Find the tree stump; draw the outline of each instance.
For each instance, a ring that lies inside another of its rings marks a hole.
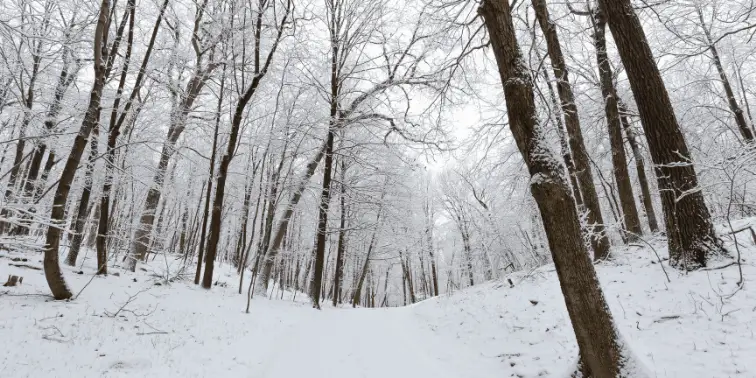
[[[7,287],[11,287],[16,286],[22,283],[23,279],[23,277],[15,276],[17,275],[9,275],[7,282],[2,286]]]

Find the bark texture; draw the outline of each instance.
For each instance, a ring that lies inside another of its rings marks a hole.
[[[622,134],[622,127],[618,104],[618,97],[614,86],[612,69],[607,52],[605,35],[606,19],[601,10],[596,10],[593,15],[594,36],[600,79],[600,84],[605,106],[605,110],[612,155],[613,171],[618,190],[619,197],[623,218],[624,230],[626,230],[626,240],[630,242],[637,240],[643,234],[630,179]]]
[[[538,21],[547,43],[548,52],[557,82],[557,91],[559,96],[567,130],[570,148],[572,152],[578,181],[589,224],[592,228],[593,233],[591,240],[595,259],[604,259],[609,257],[610,242],[606,234],[599,201],[590,167],[590,158],[587,152],[583,138],[575,98],[569,80],[568,72],[557,34],[555,25],[550,20],[545,0],[532,0]]]
[[[107,50],[104,46],[110,12],[108,0],[102,0],[97,25],[95,30],[94,47],[95,79],[91,90],[88,108],[79,131],[74,140],[73,145],[60,178],[53,201],[50,217],[50,225],[47,231],[43,266],[47,282],[55,299],[69,299],[72,295],[67,285],[60,269],[58,252],[62,225],[65,218],[65,208],[72,183],[86,145],[90,133],[99,121],[101,95],[105,82],[105,61],[107,57],[102,53]]]
[[[669,247],[670,264],[681,269],[691,270],[706,266],[710,251],[722,251],[721,242],[715,234],[709,211],[704,200],[689,150],[674,113],[670,99],[639,19],[633,9],[631,0],[599,0],[601,10],[606,16],[629,80],[636,102],[656,172],[664,215]]]
[[[541,133],[537,119],[532,79],[528,69],[525,65],[516,39],[509,2],[505,0],[485,0],[479,9],[489,34],[504,90],[510,128],[531,176],[531,191],[539,208],[562,290],[583,361],[593,377],[620,377],[625,360],[619,342],[619,337],[591,261],[582,240],[577,210],[567,182],[564,176],[564,168],[549,148]]]
[[[650,230],[653,233],[659,232],[659,228],[646,172],[645,163],[645,159],[642,152],[634,130],[628,117],[627,109],[623,102],[619,100],[619,107],[621,114],[621,121],[625,135],[631,148],[636,164],[636,171],[641,192],[642,200]]]

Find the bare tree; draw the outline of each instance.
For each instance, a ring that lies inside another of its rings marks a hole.
[[[505,96],[510,128],[531,175],[530,188],[539,208],[563,293],[580,351],[581,363],[578,373],[593,377],[619,377],[624,375],[623,369],[630,367],[628,351],[624,350],[594,269],[582,240],[577,211],[560,163],[555,157],[543,138],[542,130],[537,120],[532,78],[523,61],[516,37],[509,1],[504,0],[485,0],[478,10],[484,21],[498,65]]]
[[[710,214],[703,197],[689,149],[678,123],[669,97],[640,22],[629,0],[606,1],[599,0],[600,8],[606,15],[632,89],[655,167],[662,202],[669,245],[670,264],[676,267],[688,270],[706,266],[709,253],[722,251],[721,242],[715,234]]]
[[[599,201],[590,167],[590,158],[587,152],[583,139],[576,102],[569,79],[567,68],[556,30],[556,25],[550,20],[545,0],[533,0],[532,2],[541,28],[547,42],[548,52],[557,82],[557,91],[559,96],[567,130],[569,143],[574,159],[575,167],[578,181],[589,224],[593,228],[591,238],[595,259],[605,259],[609,257],[610,244],[607,236],[604,231],[604,224]]]
[[[109,58],[107,47],[107,38],[111,12],[108,0],[103,0],[100,6],[99,15],[94,37],[94,63],[95,79],[91,90],[88,108],[80,129],[77,135],[59,181],[53,202],[50,217],[50,225],[47,232],[44,260],[44,271],[49,286],[55,299],[68,299],[73,295],[66,284],[59,265],[58,249],[60,241],[61,225],[64,220],[66,203],[71,186],[89,135],[98,122],[102,92],[106,77],[106,65]]]

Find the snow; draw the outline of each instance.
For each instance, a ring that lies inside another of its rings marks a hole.
[[[51,301],[42,271],[8,265],[23,264],[41,267],[41,255],[0,252],[0,279],[14,273],[25,277],[21,286],[0,289],[0,377],[201,377],[205,376],[279,378],[425,377],[440,378],[469,377],[562,377],[576,362],[577,348],[552,264],[529,272],[516,272],[505,278],[401,308],[379,309],[326,308],[320,312],[311,308],[305,295],[298,293],[294,302],[290,292],[252,300],[249,314],[244,314],[245,296],[237,294],[238,278],[229,266],[220,266],[218,279],[229,286],[206,291],[185,280],[165,282],[166,266],[176,273],[179,261],[153,263],[134,274],[111,268],[121,276],[93,277],[93,262],[87,261],[80,275],[77,268],[63,267],[74,294],[92,280],[74,302]],[[652,250],[635,246],[615,248],[616,260],[597,266],[604,291],[624,340],[641,365],[632,368],[647,369],[652,377],[756,377],[756,338],[756,295],[751,288],[756,272],[751,262],[756,251],[749,235],[742,234],[745,286],[737,289],[737,266],[685,274],[665,265],[672,281],[668,283]],[[660,240],[651,241],[658,252],[666,249]],[[28,258],[28,262],[12,262],[13,257]],[[726,266],[727,261],[716,261],[711,266]]]

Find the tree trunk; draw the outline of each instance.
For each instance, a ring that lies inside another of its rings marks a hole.
[[[288,205],[281,219],[278,224],[277,229],[272,241],[262,259],[262,269],[257,279],[259,283],[254,290],[263,296],[267,292],[268,282],[273,266],[275,260],[280,249],[283,238],[288,228],[289,223],[293,215],[294,211],[304,192],[310,179],[314,174],[316,169],[323,157],[325,153],[327,145],[327,141],[318,149],[317,153],[307,165],[305,174],[299,185],[293,193]]]
[[[583,241],[576,207],[559,160],[555,158],[543,137],[537,118],[532,79],[522,57],[516,38],[509,1],[504,0],[485,0],[479,9],[489,34],[504,90],[510,128],[531,176],[530,188],[539,208],[564,297],[578,344],[583,364],[594,378],[621,377],[623,365],[632,363],[624,353],[617,330],[600,287],[597,276]]]
[[[582,208],[584,205],[579,183],[578,182],[576,169],[568,141],[564,129],[562,111],[561,105],[553,87],[551,78],[545,65],[541,71],[543,77],[549,94],[549,98],[552,104],[557,133],[560,143],[562,157],[567,168],[573,194],[578,208]],[[534,49],[537,58],[540,62],[542,60],[538,49]],[[533,37],[535,41],[535,29]]]
[[[90,133],[99,121],[101,95],[104,86],[106,75],[104,63],[107,59],[106,50],[102,43],[107,35],[107,28],[110,13],[108,0],[102,0],[100,7],[99,16],[95,32],[94,43],[94,55],[95,79],[90,95],[88,108],[80,129],[76,137],[57,186],[50,217],[50,225],[46,237],[46,245],[44,257],[44,268],[46,279],[55,299],[69,299],[72,294],[65,282],[64,278],[60,269],[58,252],[61,232],[60,226],[65,216],[65,207],[67,202],[69,191]]]
[[[709,251],[722,251],[721,242],[715,234],[710,214],[704,200],[688,147],[674,113],[672,105],[641,24],[629,0],[599,0],[600,5],[607,18],[630,83],[636,101],[652,158],[657,170],[657,177],[669,243],[670,264],[681,269],[691,270],[706,266]]]
[[[425,206],[424,206],[426,222],[426,231],[425,231],[430,261],[431,275],[433,288],[433,296],[438,296],[439,294],[438,279],[436,262],[434,250],[433,237],[432,233],[433,231],[433,224],[432,213],[430,210],[430,204],[426,202]]]
[[[539,23],[547,43],[548,52],[557,82],[557,87],[569,139],[569,143],[573,154],[577,177],[587,214],[587,220],[593,232],[591,239],[595,259],[606,259],[609,255],[610,242],[606,234],[599,201],[591,171],[590,160],[583,139],[575,98],[569,80],[568,73],[557,35],[555,24],[550,20],[545,0],[531,0]]]
[[[215,177],[215,163],[217,151],[217,146],[222,106],[225,81],[225,70],[221,79],[219,95],[216,112],[212,148],[207,185],[207,190],[205,194],[205,200],[202,223],[198,248],[197,263],[194,282],[196,284],[200,284],[200,278],[204,256],[205,243],[207,224],[209,217],[209,209],[212,190]]]
[[[98,274],[107,275],[107,248],[106,241],[109,231],[109,220],[110,200],[113,178],[113,169],[115,164],[116,148],[116,143],[120,134],[120,130],[126,119],[131,113],[134,102],[140,90],[146,74],[146,70],[163,17],[168,4],[168,0],[164,0],[153,28],[151,36],[136,79],[129,98],[116,122],[121,98],[126,80],[132,50],[136,7],[135,0],[129,0],[127,9],[130,15],[129,20],[129,29],[127,47],[116,96],[111,112],[106,158],[106,170],[100,202],[100,217],[98,227],[96,247],[97,246]],[[136,260],[130,259],[128,263],[130,267],[136,264]]]
[[[636,241],[642,234],[642,230],[628,170],[626,157],[622,135],[622,128],[618,105],[618,97],[614,86],[612,69],[607,52],[605,35],[606,19],[601,11],[597,10],[593,15],[594,40],[600,77],[600,84],[604,100],[612,155],[613,169],[618,191],[626,233],[626,240],[630,242]]]
[[[370,242],[368,248],[365,260],[355,288],[352,300],[352,306],[356,307],[360,300],[362,292],[362,288],[367,274],[368,273],[370,260],[377,238],[377,234],[380,227],[380,221],[381,217],[382,205],[378,205],[380,206],[376,217],[376,227],[373,231]],[[381,197],[381,204],[385,193],[385,187]]]
[[[346,244],[345,240],[346,232],[346,206],[345,202],[346,198],[346,188],[345,184],[347,167],[344,159],[342,157],[341,162],[341,174],[339,186],[340,186],[340,222],[338,238],[336,263],[334,275],[333,292],[333,306],[336,307],[341,301],[341,282],[343,277],[343,273]]]
[[[16,149],[4,198],[6,203],[12,203],[18,200],[16,184],[19,178],[22,178],[21,171],[21,166],[24,160],[24,152],[26,144],[26,130],[32,119],[32,112],[34,104],[34,93],[35,85],[38,77],[41,58],[42,40],[41,38],[33,48],[32,55],[32,69],[30,74],[28,86],[26,95],[22,95],[24,107],[22,121],[19,132],[19,136],[16,145]],[[0,235],[12,230],[14,226],[4,220],[12,217],[12,211],[4,207],[0,213]]]
[[[745,117],[745,115],[737,100],[727,75],[722,64],[719,54],[710,32],[706,25],[703,13],[700,6],[696,5],[696,9],[708,46],[708,48],[712,55],[712,59],[717,70],[727,98],[728,105],[734,116],[736,123],[741,134],[745,141],[749,143],[754,141],[754,135],[750,126]]]
[[[84,227],[91,210],[90,203],[90,199],[93,182],[92,178],[95,162],[98,152],[98,127],[96,124],[90,140],[90,153],[85,171],[84,184],[81,197],[79,202],[78,213],[75,218],[73,229],[73,237],[66,260],[66,264],[70,266],[75,266],[76,262],[84,236]]]
[[[636,168],[639,184],[641,191],[642,200],[651,232],[655,233],[659,231],[658,225],[650,189],[645,168],[645,160],[634,131],[628,117],[628,110],[620,98],[618,102],[621,115],[621,120],[625,133],[636,163]]]

